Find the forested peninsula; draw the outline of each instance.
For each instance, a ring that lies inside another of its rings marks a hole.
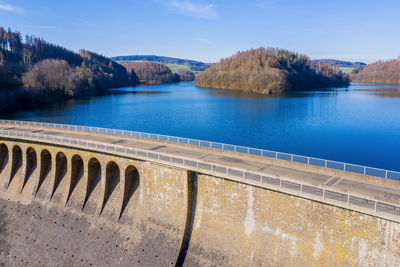
[[[353,71],[350,75],[352,81],[357,82],[383,83],[391,83],[400,84],[400,58],[386,61],[379,61],[362,67]]]
[[[312,62],[308,56],[282,49],[268,48],[259,48],[243,52],[239,52],[233,56],[222,60],[196,76],[196,85],[200,87],[209,88],[248,91],[257,93],[278,95],[291,90],[302,90],[329,87],[347,86],[349,83],[349,78],[341,72],[338,66],[332,66],[328,64]]]

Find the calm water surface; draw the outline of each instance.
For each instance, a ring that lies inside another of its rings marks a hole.
[[[78,100],[73,100],[32,111],[25,111],[12,114],[3,114],[2,118],[21,120],[41,121],[103,127],[156,133],[214,141],[310,156],[400,171],[400,86],[371,84],[360,84],[354,83],[348,88],[333,89],[327,91],[301,92],[285,97],[273,98],[247,94],[202,89],[196,88],[192,82],[167,85],[132,87],[114,90],[115,94]]]

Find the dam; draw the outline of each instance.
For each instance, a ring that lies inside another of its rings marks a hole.
[[[365,266],[398,266],[400,262],[400,174],[395,172],[262,150],[168,136],[72,125],[0,120],[0,264],[7,266],[140,266]]]

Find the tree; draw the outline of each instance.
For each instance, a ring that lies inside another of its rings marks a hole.
[[[383,61],[379,61],[368,65],[358,69],[354,70],[350,75],[351,80],[357,82],[361,82],[384,83],[400,83],[400,59],[395,59],[393,60]]]
[[[195,73],[194,75],[193,71],[183,70],[185,69],[179,69],[177,72],[177,74],[179,78],[180,81],[193,81],[195,78]]]
[[[162,83],[171,83],[177,81],[177,77],[173,74],[169,68],[161,64],[154,62],[124,62],[122,64],[130,74],[135,73],[141,83],[151,84]]]
[[[43,94],[58,95],[73,95],[73,85],[72,83],[73,71],[69,65],[65,60],[46,59],[36,64],[31,70],[24,74],[23,78],[23,82],[25,87],[29,88],[37,93]]]

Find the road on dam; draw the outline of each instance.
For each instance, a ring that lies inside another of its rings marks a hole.
[[[193,146],[139,138],[116,135],[87,132],[78,132],[61,129],[50,129],[35,127],[1,125],[0,130],[5,130],[46,135],[92,141],[113,145],[121,145],[128,148],[135,148],[145,150],[151,152],[157,152],[191,160],[200,160],[212,164],[216,164],[228,167],[238,168],[259,173],[271,177],[275,177],[332,189],[345,192],[352,193],[384,201],[395,204],[400,204],[400,186],[396,186],[396,182],[385,179],[356,174],[349,172],[338,171],[304,164],[290,163],[286,161],[245,154]]]

